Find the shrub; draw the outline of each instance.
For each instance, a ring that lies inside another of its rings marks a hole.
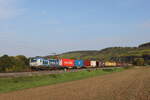
[[[0,57],[0,72],[6,72],[19,71],[23,71],[29,69],[28,64],[29,66],[28,60],[25,56],[21,55],[14,57],[11,56],[11,57],[7,55],[3,55],[5,56]]]
[[[145,63],[143,58],[135,58],[133,62],[133,64],[139,66],[143,66],[144,64]]]

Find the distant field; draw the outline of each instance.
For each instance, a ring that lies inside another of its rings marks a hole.
[[[23,89],[36,87],[41,86],[55,84],[69,81],[78,80],[90,77],[101,75],[107,74],[115,72],[119,72],[124,70],[124,68],[115,68],[111,69],[108,69],[89,71],[88,70],[86,71],[73,72],[60,74],[42,75],[38,76],[19,77],[11,78],[0,78],[0,93],[2,93],[12,91]]]

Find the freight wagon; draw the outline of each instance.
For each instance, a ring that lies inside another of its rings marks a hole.
[[[69,59],[61,59],[60,62],[60,66],[67,68],[73,68],[75,65],[74,61],[75,63],[75,60]]]
[[[96,67],[97,66],[97,62],[95,61],[90,61],[91,67]]]
[[[116,67],[117,66],[116,62],[107,62],[109,61],[105,62],[105,66],[108,67]]]
[[[74,65],[76,68],[83,68],[84,66],[84,61],[82,60],[75,60]]]
[[[98,63],[98,67],[105,67],[105,62],[99,61]]]
[[[91,64],[90,60],[85,60],[84,63],[84,67],[88,68],[89,66],[90,68]]]

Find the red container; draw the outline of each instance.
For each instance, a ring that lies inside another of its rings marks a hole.
[[[68,59],[61,59],[61,66],[66,67],[73,67],[74,65],[74,61],[76,60]]]
[[[84,63],[85,68],[86,67],[91,65],[89,60],[85,60]]]

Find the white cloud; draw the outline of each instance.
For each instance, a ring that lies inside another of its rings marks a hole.
[[[19,8],[18,5],[18,0],[0,0],[0,20],[9,19],[14,18],[19,15],[21,15],[25,9],[23,8]]]

